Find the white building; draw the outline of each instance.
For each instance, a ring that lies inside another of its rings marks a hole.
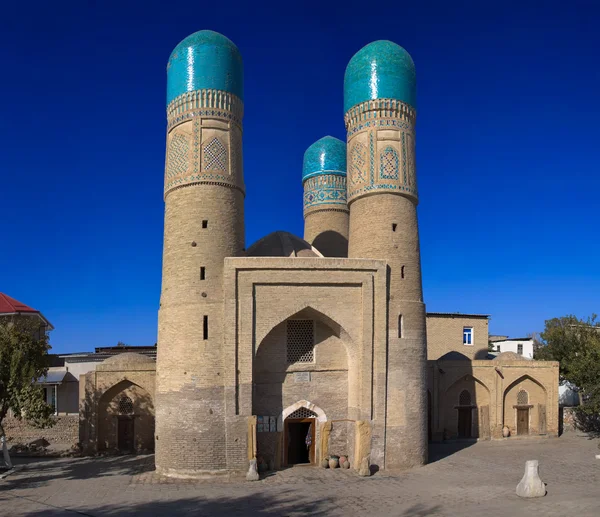
[[[501,353],[506,352],[513,352],[524,357],[524,359],[533,359],[534,346],[534,342],[532,338],[526,338],[513,338],[496,341],[493,344],[497,352]]]

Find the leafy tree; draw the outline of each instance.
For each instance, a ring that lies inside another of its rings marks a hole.
[[[583,403],[579,410],[581,420],[586,420],[596,429],[600,423],[600,325],[595,314],[586,320],[571,315],[563,317],[546,320],[545,329],[540,335],[542,345],[537,350],[534,357],[539,360],[555,360],[560,362],[560,377],[578,388]]]
[[[28,422],[37,427],[50,427],[54,422],[52,415],[54,409],[45,402],[42,388],[33,381],[47,374],[49,361],[48,351],[50,347],[46,333],[40,330],[39,324],[30,318],[22,317],[11,320],[7,318],[0,320],[0,424],[10,408],[17,418],[25,417]]]

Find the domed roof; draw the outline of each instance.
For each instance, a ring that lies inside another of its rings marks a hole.
[[[494,360],[505,362],[508,361],[522,361],[524,360],[523,356],[519,355],[514,352],[506,351],[508,352],[503,352],[496,356]]]
[[[167,104],[181,94],[201,89],[214,89],[228,92],[235,95],[243,101],[243,66],[241,54],[235,44],[226,37],[216,32],[208,30],[202,30],[187,37],[176,46],[170,56],[167,67]]]
[[[302,181],[314,176],[324,174],[330,174],[346,176],[346,143],[332,136],[325,136],[314,143],[305,151],[303,165]]]
[[[108,365],[112,364],[137,363],[153,363],[155,362],[151,357],[145,356],[141,354],[133,352],[126,352],[124,353],[117,354],[104,360],[101,364]]]
[[[251,246],[247,251],[247,257],[324,257],[319,251],[304,240],[290,233],[283,231],[276,231],[260,239]]]
[[[352,57],[346,69],[344,79],[344,112],[359,103],[370,100],[386,98],[400,100],[416,108],[416,73],[414,63],[409,53],[402,47],[390,41],[384,40],[379,40],[366,45]]]

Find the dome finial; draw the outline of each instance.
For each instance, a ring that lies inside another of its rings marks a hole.
[[[167,68],[167,104],[183,93],[204,89],[213,89],[228,92],[235,95],[243,102],[243,65],[241,55],[236,45],[222,34],[208,30],[202,30],[188,36],[177,45],[169,57]]]
[[[305,151],[303,165],[302,181],[317,175],[329,174],[342,176],[346,177],[346,143],[332,136],[325,136],[314,143]]]
[[[352,57],[345,71],[344,84],[344,113],[355,105],[369,100],[380,99],[396,99],[416,107],[416,75],[414,63],[410,55],[406,50],[395,43],[385,40],[379,40],[366,45]]]

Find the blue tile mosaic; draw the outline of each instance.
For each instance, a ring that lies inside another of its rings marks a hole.
[[[212,89],[230,92],[243,101],[243,66],[241,54],[235,44],[223,35],[213,31],[203,30],[190,35],[177,45],[171,54],[167,67],[167,105],[178,96],[184,93],[204,89]]]
[[[310,146],[306,151],[304,155],[302,178],[303,183],[309,178],[318,175],[329,174],[346,176],[346,143],[336,138],[329,136],[325,136]]]
[[[381,40],[370,43],[357,52],[350,61],[345,71],[344,84],[344,111],[346,112],[355,105],[365,101],[377,99],[398,99],[416,108],[416,73],[414,63],[409,53],[398,45],[390,41]]]

